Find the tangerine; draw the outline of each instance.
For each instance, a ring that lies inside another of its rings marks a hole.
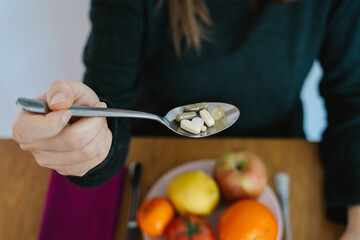
[[[236,202],[231,205],[224,211],[219,220],[218,225],[219,239],[222,240],[276,240],[278,232],[278,227],[277,222],[274,216],[270,210],[264,205],[253,199],[244,199]]]
[[[147,234],[151,236],[160,236],[164,233],[167,226],[174,216],[175,212],[173,207],[169,201],[165,198],[157,197],[158,198],[153,198],[143,202],[138,210],[137,215],[137,221],[141,230]]]

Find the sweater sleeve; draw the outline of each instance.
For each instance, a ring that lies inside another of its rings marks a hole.
[[[144,27],[143,21],[144,13],[142,4],[143,0],[92,0],[91,4],[90,17],[92,24],[92,29],[85,48],[83,58],[86,68],[84,79],[84,83],[94,90],[102,101],[106,102],[109,107],[128,109],[133,109],[136,101],[139,89],[139,79],[142,62],[142,46]],[[85,187],[94,187],[100,185],[108,180],[118,172],[122,167],[126,158],[129,143],[131,134],[131,119],[125,118],[108,118],[107,121],[113,135],[113,142],[109,153],[106,159],[100,164],[81,177],[69,176],[68,179],[75,184]]]
[[[327,28],[319,58],[323,68],[324,72],[323,78],[320,84],[320,90],[321,94],[324,98],[328,114],[328,126],[323,135],[323,140],[320,145],[320,152],[325,172],[325,179],[324,186],[326,202],[326,213],[328,218],[333,221],[345,223],[347,219],[347,206],[351,205],[360,204],[360,2],[353,0],[339,0],[333,7],[328,19]]]

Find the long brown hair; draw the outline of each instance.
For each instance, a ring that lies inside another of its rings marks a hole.
[[[195,50],[200,51],[201,47],[201,40],[210,40],[209,33],[206,29],[206,26],[210,26],[212,22],[210,15],[210,13],[204,0],[167,0],[169,16],[169,21],[170,29],[176,54],[181,57],[181,43],[183,39],[187,49],[192,48],[197,49]],[[271,0],[273,2],[282,3],[293,2],[297,0]],[[158,7],[162,6],[165,0],[158,0]],[[251,5],[256,6],[255,0],[248,0]]]

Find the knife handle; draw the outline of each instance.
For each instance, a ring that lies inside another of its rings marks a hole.
[[[138,162],[133,162],[132,164],[131,162],[129,169],[131,184],[131,193],[130,206],[129,221],[136,221],[136,216],[138,207],[139,207],[140,187],[141,178],[142,172],[142,164]]]

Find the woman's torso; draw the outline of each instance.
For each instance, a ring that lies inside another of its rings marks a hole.
[[[138,104],[138,109],[161,115],[165,115],[168,110],[174,107],[200,101],[228,102],[237,106],[241,110],[241,115],[237,123],[222,135],[229,136],[237,135],[244,136],[303,136],[302,125],[302,109],[299,95],[303,82],[320,50],[322,37],[325,30],[327,12],[330,4],[313,1],[301,0],[295,3],[281,4],[259,3],[257,11],[248,2],[239,0],[208,0],[207,4],[214,24],[208,28],[212,38],[211,42],[202,42],[201,52],[183,49],[181,58],[177,57],[174,50],[169,28],[167,8],[163,6],[159,11],[154,9],[155,3],[150,1],[146,15],[144,55],[145,60],[141,76],[141,89]],[[134,130],[135,134],[169,134],[168,130],[151,121],[138,121]]]

